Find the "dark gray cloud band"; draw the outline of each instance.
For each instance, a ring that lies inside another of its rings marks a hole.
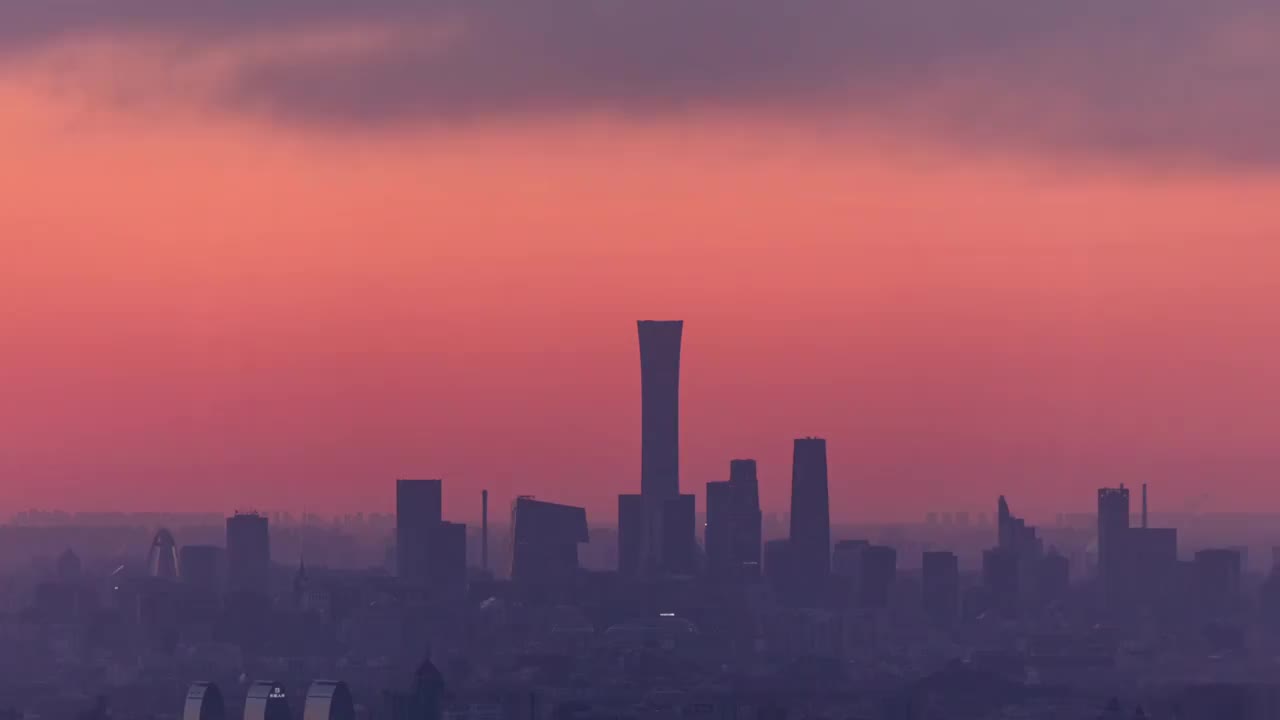
[[[600,112],[644,116],[708,110],[833,115],[971,142],[1017,144],[1145,158],[1198,160],[1269,167],[1280,160],[1280,6],[1272,0],[699,0],[422,0],[413,3],[370,0],[231,0],[211,3],[177,3],[157,0],[0,1],[0,47],[13,53],[86,36],[168,33],[213,47],[246,36],[283,38],[310,30],[359,26],[389,30],[378,43],[358,47],[265,54],[236,67],[217,100],[236,111],[265,113],[284,122],[344,128],[367,128],[503,118],[519,115]]]

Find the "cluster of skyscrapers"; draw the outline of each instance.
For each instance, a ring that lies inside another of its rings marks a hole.
[[[704,573],[713,578],[729,580],[759,577],[762,571],[762,521],[756,460],[731,459],[728,480],[707,482],[704,555],[700,555],[696,535],[696,496],[681,493],[679,473],[679,378],[683,323],[679,321],[640,321],[638,325],[642,390],[642,440],[640,493],[618,496],[619,570],[623,575],[647,577]],[[818,594],[830,572],[830,534],[825,441],[815,437],[796,440],[792,485],[791,533],[785,547],[786,560],[777,559],[779,569],[788,567],[787,585],[801,597]]]
[[[701,575],[725,580],[759,578],[762,574],[762,519],[756,460],[731,459],[728,480],[707,482],[704,544],[698,544],[696,495],[681,492],[679,466],[679,388],[683,321],[638,321],[641,368],[642,442],[639,493],[621,494],[618,499],[618,571],[625,576],[643,578]],[[819,438],[796,439],[792,483],[792,509],[789,539],[773,546],[778,570],[786,569],[786,585],[798,600],[817,599],[831,572],[831,548],[825,441]],[[397,482],[397,567],[400,577],[440,585],[461,581],[465,576],[465,527],[441,520],[441,480],[401,480]],[[521,496],[513,504],[511,522],[513,541],[511,577],[526,584],[567,580],[577,568],[577,545],[588,540],[585,509]],[[482,542],[487,547],[487,494]],[[481,569],[488,571],[486,551]]]
[[[889,606],[897,572],[897,552],[891,547],[831,537],[826,440],[809,437],[794,440],[790,501],[790,527],[787,537],[763,542],[758,472],[755,459],[730,459],[728,479],[706,483],[706,523],[702,543],[698,543],[696,496],[681,491],[679,464],[679,396],[683,321],[638,321],[641,375],[642,437],[639,492],[618,495],[618,571],[625,577],[644,579],[701,575],[715,581],[767,580],[784,603],[806,607],[834,605],[882,608]],[[1158,609],[1193,575],[1194,587],[1222,589],[1197,592],[1197,603],[1208,607],[1225,602],[1239,584],[1241,557],[1233,551],[1203,551],[1187,564],[1178,561],[1176,529],[1147,527],[1145,485],[1141,524],[1131,526],[1128,488],[1098,490],[1097,578],[1109,605],[1118,609]],[[925,612],[941,622],[967,611],[1013,614],[1060,599],[1071,585],[1068,559],[1045,546],[1035,527],[1013,514],[1004,496],[998,499],[996,545],[983,553],[981,586],[976,597],[961,597],[958,556],[948,551],[925,551],[921,567]],[[466,533],[463,525],[442,520],[440,480],[400,480],[397,484],[397,566],[400,577],[444,588],[466,584]],[[567,586],[578,567],[578,545],[588,539],[585,509],[522,496],[513,503],[511,521],[513,537],[511,578],[525,585]],[[228,547],[234,569],[231,586],[258,584],[265,568],[259,551],[265,532],[252,517],[228,520]],[[489,571],[486,492],[482,560],[482,570]]]

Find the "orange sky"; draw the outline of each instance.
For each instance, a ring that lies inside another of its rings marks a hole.
[[[766,508],[785,509],[792,437],[827,436],[835,516],[915,518],[927,510],[989,509],[1000,492],[1031,514],[1087,507],[1098,484],[1153,482],[1153,501],[1172,508],[1206,491],[1213,507],[1279,510],[1280,346],[1280,178],[1264,170],[1190,164],[1156,167],[1041,149],[979,147],[858,122],[724,111],[637,117],[588,112],[370,131],[308,128],[212,108],[101,103],[61,89],[44,60],[6,65],[0,88],[0,512],[24,508],[389,510],[395,477],[445,477],[447,515],[471,520],[483,486],[501,503],[518,493],[588,505],[593,521],[613,521],[614,495],[639,488],[639,367],[634,320],[684,318],[682,485],[688,491],[726,477],[730,457],[758,457]]]

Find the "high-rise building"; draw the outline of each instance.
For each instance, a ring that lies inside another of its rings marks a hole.
[[[790,527],[790,552],[794,573],[794,597],[801,605],[814,606],[823,594],[830,571],[830,530],[826,441],[819,438],[803,438],[794,440]]]
[[[429,551],[426,557],[425,580],[433,590],[455,591],[466,587],[467,578],[466,525],[462,523],[441,522],[427,533]]]
[[[735,459],[730,462],[730,484],[735,488],[734,495],[737,505],[734,515],[733,555],[735,564],[741,573],[749,577],[756,577],[760,575],[762,544],[762,514],[760,506],[757,467],[756,461],[752,459]]]
[[[664,500],[661,507],[659,519],[660,525],[659,541],[661,549],[661,567],[667,573],[679,575],[695,575],[698,568],[698,548],[696,536],[696,496],[689,494],[682,494]]]
[[[832,551],[832,560],[831,573],[841,577],[857,579],[861,573],[861,563],[862,551],[870,545],[869,541],[862,539],[844,539],[836,542]]]
[[[270,555],[269,522],[267,517],[254,513],[238,513],[226,519],[227,576],[229,589],[234,592],[268,595],[270,588]]]
[[[708,575],[718,578],[732,577],[734,568],[734,540],[736,500],[732,483],[728,481],[713,481],[706,484],[706,521],[704,533],[704,545]]]
[[[1126,603],[1129,581],[1127,541],[1130,523],[1129,490],[1122,485],[1118,488],[1102,488],[1098,490],[1097,525],[1098,549],[1098,568],[1104,591],[1110,604],[1117,606]]]
[[[589,540],[585,508],[540,501],[525,496],[516,500],[513,512],[513,544],[511,578],[517,582],[540,585],[567,586],[573,579],[578,569],[578,544]]]
[[[932,620],[939,623],[950,623],[957,619],[959,612],[959,569],[958,558],[954,553],[945,551],[924,551],[922,558],[922,605],[927,616]]]
[[[619,565],[623,572],[647,574],[687,574],[697,570],[696,519],[693,514],[692,496],[681,496],[679,487],[679,379],[682,321],[637,321],[641,364],[642,416],[641,490],[638,501],[619,498]]]
[[[641,362],[642,400],[642,433],[641,494],[647,497],[667,499],[679,495],[679,378],[683,321],[638,321],[638,328]]]
[[[730,480],[707,483],[707,510],[704,540],[708,573],[714,577],[739,579],[758,576],[760,571],[761,516],[759,502],[755,460],[732,460],[730,467]]]
[[[1145,609],[1167,604],[1175,590],[1178,567],[1178,550],[1177,529],[1171,528],[1130,527],[1126,530],[1124,544],[1126,573],[1131,591],[1128,598]]]
[[[1040,562],[1038,566],[1036,596],[1041,605],[1062,600],[1068,593],[1070,586],[1070,560],[1052,548]]]
[[[983,551],[982,566],[983,584],[989,598],[989,606],[1007,616],[1013,616],[1017,614],[1019,607],[1020,589],[1022,585],[1020,581],[1020,563],[1017,554],[1012,550],[997,547]]]
[[[764,574],[776,596],[786,598],[790,591],[794,569],[791,560],[790,541],[786,539],[773,539],[765,542],[763,546],[763,568]]]
[[[1210,615],[1218,615],[1231,612],[1240,596],[1241,588],[1242,563],[1239,552],[1233,549],[1207,549],[1195,552],[1193,569],[1194,575],[1194,592],[1200,611]]]
[[[622,575],[633,576],[641,572],[644,555],[645,537],[645,509],[642,496],[637,494],[623,494],[618,496],[618,570]]]
[[[397,575],[403,579],[421,582],[426,581],[429,575],[430,557],[435,550],[430,543],[442,521],[442,481],[438,479],[401,479],[396,481],[396,557]]]
[[[180,579],[185,583],[205,591],[214,592],[219,591],[223,586],[224,551],[221,547],[206,545],[187,545],[182,547],[179,556]]]
[[[1232,545],[1227,547],[1227,549],[1235,551],[1239,554],[1241,564],[1242,572],[1247,572],[1249,568],[1249,547],[1246,545]]]
[[[861,561],[861,574],[858,580],[857,594],[859,607],[874,609],[883,609],[889,606],[893,586],[896,581],[896,550],[890,546],[871,545],[863,549]]]

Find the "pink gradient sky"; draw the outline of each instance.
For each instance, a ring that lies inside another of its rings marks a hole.
[[[74,509],[229,509],[246,506],[320,512],[390,509],[395,477],[445,477],[447,515],[470,520],[482,486],[501,504],[519,492],[588,506],[593,521],[612,521],[615,496],[639,485],[639,372],[634,320],[684,318],[682,485],[701,494],[705,481],[724,479],[730,457],[758,457],[766,508],[785,509],[792,437],[828,437],[833,511],[838,518],[915,518],[927,510],[988,510],[1003,491],[1022,513],[1087,508],[1099,484],[1153,482],[1153,501],[1172,509],[1205,492],[1212,507],[1280,510],[1280,202],[1280,175],[1268,164],[1193,160],[1214,150],[1189,139],[1190,150],[1137,158],[1041,142],[990,143],[921,123],[868,122],[864,107],[793,111],[761,104],[682,111],[498,112],[476,120],[331,127],[185,98],[252,44],[203,50],[183,75],[157,72],[142,49],[104,35],[34,43],[0,61],[0,511],[53,506]],[[918,121],[956,108],[931,94],[898,111]]]

